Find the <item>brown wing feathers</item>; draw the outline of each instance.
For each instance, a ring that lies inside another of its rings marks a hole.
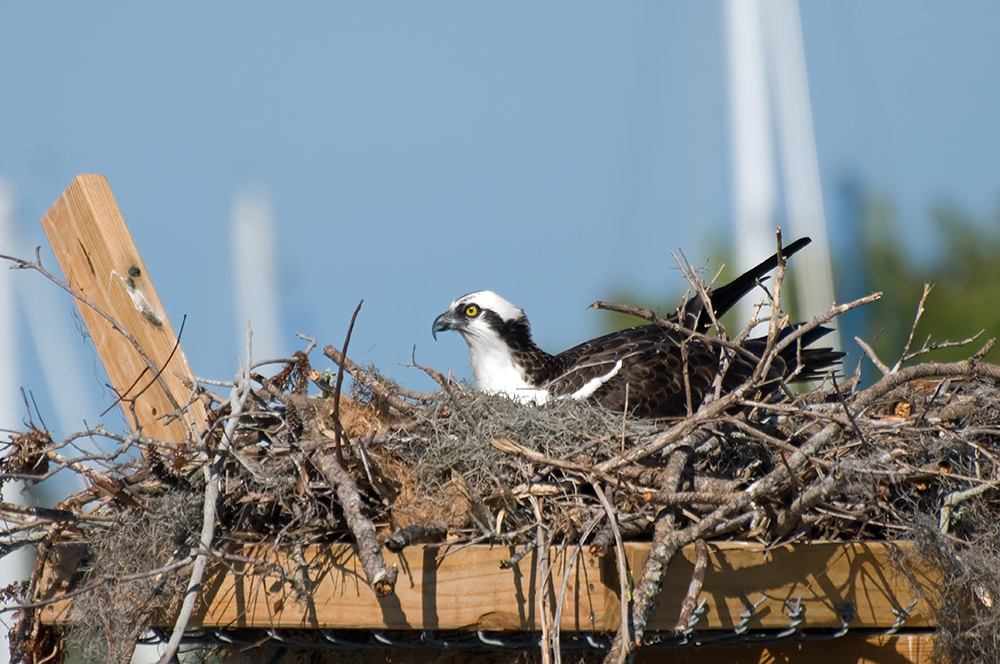
[[[580,390],[591,390],[584,395],[611,409],[620,410],[627,408],[636,415],[648,417],[678,416],[687,413],[689,390],[691,407],[696,408],[715,379],[720,360],[720,346],[701,339],[687,338],[685,352],[681,350],[683,334],[653,324],[649,324],[617,332],[583,343],[553,358],[545,386],[557,396],[580,395]],[[780,380],[809,380],[818,378],[844,355],[829,348],[810,349],[805,347],[830,332],[829,328],[817,327],[776,357],[771,370],[771,386],[776,390]],[[778,258],[774,255],[727,284],[708,293],[715,316],[720,316],[754,288],[763,277],[777,266]],[[737,354],[723,379],[723,389],[734,389],[752,375],[757,362],[744,354]],[[687,322],[699,331],[706,330],[712,321],[702,305],[687,309]],[[758,357],[766,348],[766,337],[744,341],[743,349]],[[810,238],[803,238],[783,248],[782,255],[787,258],[808,244]],[[782,332],[783,337],[794,330],[790,328]],[[685,383],[685,353],[687,365],[687,379]]]

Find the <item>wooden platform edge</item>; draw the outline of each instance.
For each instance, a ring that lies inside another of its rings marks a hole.
[[[307,547],[304,552],[307,568],[298,570],[288,551],[260,547],[240,552],[246,559],[217,566],[205,582],[192,626],[220,628],[294,628],[540,631],[534,558],[530,555],[508,570],[501,565],[514,551],[506,547],[470,546],[454,550],[433,546],[411,547],[398,554],[387,554],[387,563],[397,565],[401,571],[395,595],[379,600],[366,584],[354,548],[344,544]],[[709,563],[702,594],[707,610],[696,627],[701,630],[730,630],[740,625],[747,603],[759,603],[747,626],[751,629],[785,629],[793,622],[789,614],[797,605],[803,610],[801,628],[841,628],[847,607],[853,607],[849,628],[885,630],[896,624],[898,612],[906,610],[908,629],[934,626],[928,599],[937,581],[936,575],[920,567],[909,544],[879,542],[788,545],[766,550],[758,544],[720,542],[709,544]],[[561,625],[563,631],[615,631],[619,623],[619,586],[613,554],[599,559],[582,550],[574,558],[572,550],[553,548],[549,558],[555,562],[555,589],[559,589],[566,574]],[[687,547],[669,566],[658,608],[649,630],[673,630],[693,569],[694,547]],[[72,589],[83,551],[67,549],[53,557],[44,586],[49,599]],[[74,622],[70,601],[57,601],[42,612],[42,620],[53,625]],[[625,546],[631,568],[638,569],[650,549],[648,544],[632,543]],[[309,580],[307,593],[298,591],[304,575]],[[162,617],[163,625],[172,624],[171,616]],[[901,565],[912,570],[904,575]]]
[[[869,635],[849,633],[841,637],[827,640],[801,641],[791,639],[763,644],[749,642],[725,646],[703,646],[694,651],[687,649],[670,651],[640,650],[636,659],[636,664],[689,664],[696,661],[700,664],[769,664],[797,662],[868,664],[887,664],[893,662],[912,664],[930,664],[934,643],[934,634],[928,630],[903,634],[891,635]]]

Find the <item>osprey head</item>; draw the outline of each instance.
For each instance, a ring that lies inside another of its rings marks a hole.
[[[527,320],[523,311],[492,291],[478,291],[463,296],[453,301],[446,312],[436,318],[432,327],[432,334],[435,339],[438,332],[448,330],[457,330],[469,343],[473,339],[485,337],[498,337],[505,326],[513,321],[522,322],[527,326]]]
[[[484,391],[504,394],[520,400],[544,401],[545,395],[539,393],[525,363],[531,357],[544,354],[531,342],[529,325],[523,311],[491,291],[477,291],[456,299],[446,312],[436,318],[432,327],[432,334],[447,330],[456,330],[461,334],[469,347],[470,359],[477,388]]]

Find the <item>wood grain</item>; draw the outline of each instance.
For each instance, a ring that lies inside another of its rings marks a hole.
[[[928,631],[908,634],[889,636],[872,636],[848,634],[838,639],[825,641],[798,642],[793,640],[757,645],[744,644],[720,647],[704,647],[671,651],[639,650],[635,664],[733,664],[795,664],[805,662],[821,664],[928,664],[932,661],[930,656],[933,646],[933,634]]]
[[[918,570],[913,577],[920,591],[930,593],[937,576],[920,567],[914,559],[912,545],[881,542],[841,543],[816,543],[783,546],[767,549],[758,544],[741,542],[708,543],[709,561],[702,596],[707,599],[709,611],[699,624],[699,628],[728,629],[738,625],[744,606],[741,595],[752,603],[763,599],[750,626],[781,629],[791,623],[787,613],[799,598],[805,610],[803,628],[837,628],[843,624],[838,611],[849,604],[855,606],[855,616],[851,628],[885,628],[894,621],[893,609],[907,609],[920,595],[893,560],[900,560]],[[695,559],[693,546],[688,546],[672,561],[665,576],[657,610],[649,624],[651,630],[671,629],[676,623],[680,606],[689,585]],[[920,598],[905,625],[911,627],[925,627],[931,624],[928,602]],[[649,550],[649,544],[631,544],[628,549],[632,570],[639,569]]]
[[[110,316],[134,337],[151,362],[151,368],[128,340],[92,308],[77,300],[79,310],[114,389],[126,399],[120,404],[131,426],[157,441],[182,442],[189,436],[184,422],[169,417],[188,400],[193,375],[139,252],[134,243],[106,179],[99,175],[78,175],[45,215],[41,222],[68,285]],[[196,421],[205,420],[204,408],[198,403],[191,408]]]
[[[259,560],[261,564],[217,566],[206,581],[193,624],[208,627],[277,627],[282,628],[539,630],[534,556],[528,555],[513,569],[500,569],[500,563],[512,556],[512,549],[473,545],[439,558],[448,549],[416,546],[387,556],[387,564],[397,564],[401,571],[395,595],[379,600],[366,583],[353,547],[340,544],[305,548],[310,591],[300,598],[292,582],[297,568],[286,551],[244,550],[243,555]],[[708,611],[698,623],[697,630],[730,630],[740,623],[741,594],[752,602],[765,598],[747,627],[754,630],[788,628],[788,604],[801,595],[806,610],[801,628],[839,628],[843,622],[836,609],[852,601],[857,611],[850,628],[887,630],[897,619],[891,610],[909,608],[917,594],[892,560],[912,558],[912,546],[883,543],[847,544],[833,543],[782,547],[766,552],[759,544],[710,543],[709,564],[701,597],[708,599]],[[613,555],[599,559],[581,551],[570,570],[561,626],[564,631],[614,631],[619,623],[618,583]],[[688,584],[694,553],[692,545],[671,563],[651,630],[671,630]],[[73,588],[70,577],[76,566],[69,552],[65,561],[57,557],[49,567],[48,597]],[[928,605],[921,598],[904,625],[909,629],[933,626]],[[50,623],[73,622],[67,601],[58,603],[43,611],[43,619]],[[648,544],[625,545],[631,566],[648,552]],[[918,568],[913,576],[926,592],[932,592],[935,576]],[[561,582],[567,551],[553,547],[557,579]],[[170,625],[170,615],[161,622]]]

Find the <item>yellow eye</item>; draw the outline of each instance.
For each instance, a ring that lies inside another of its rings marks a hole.
[[[479,312],[479,308],[475,305],[469,305],[465,310],[466,316],[471,317],[475,317]]]

